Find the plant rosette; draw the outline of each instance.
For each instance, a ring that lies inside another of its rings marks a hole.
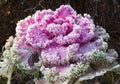
[[[54,11],[50,9],[47,10],[37,11],[34,15],[26,17],[25,19],[21,20],[17,23],[16,32],[16,36],[14,37],[10,37],[7,41],[5,46],[5,50],[3,51],[3,55],[2,59],[4,59],[4,61],[0,63],[4,64],[1,67],[0,71],[0,75],[7,77],[9,79],[9,83],[7,84],[10,84],[11,75],[14,70],[13,66],[14,67],[18,68],[17,69],[30,71],[34,70],[35,66],[38,72],[38,69],[43,75],[43,77],[38,80],[35,77],[35,80],[36,84],[46,84],[53,83],[55,84],[56,82],[62,84],[73,84],[77,81],[82,81],[92,79],[97,76],[98,76],[102,75],[108,71],[112,71],[116,69],[120,68],[120,66],[117,62],[116,60],[118,56],[117,52],[113,49],[108,49],[108,44],[107,42],[109,38],[109,34],[102,27],[98,26],[95,25],[90,15],[88,14],[77,14],[76,12],[71,6],[67,5],[63,5]],[[7,68],[9,64],[11,68]],[[9,75],[8,73],[4,71],[9,71]],[[36,69],[35,71],[32,72],[36,72]]]

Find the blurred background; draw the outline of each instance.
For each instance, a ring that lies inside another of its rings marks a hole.
[[[102,27],[106,29],[106,31],[110,34],[109,47],[112,48],[116,49],[119,55],[118,61],[120,61],[120,0],[0,0],[0,52],[2,49],[2,47],[5,43],[9,36],[13,35],[14,37],[15,32],[16,24],[19,20],[23,19],[29,15],[35,14],[36,10],[49,9],[55,10],[57,8],[61,5],[64,4],[68,4],[72,6],[77,12],[82,14],[86,13],[90,14],[94,21],[96,25],[102,26]],[[107,73],[105,76],[94,79],[95,83],[94,81],[95,84],[120,84],[120,76],[117,75],[113,73]],[[26,77],[28,78],[24,78],[24,81],[27,81],[32,78],[30,77],[31,78]],[[87,82],[84,84],[93,84],[92,80],[91,82],[90,80],[89,83]],[[20,82],[22,83],[12,83],[15,84],[26,84],[25,82]],[[28,84],[33,84],[33,82],[29,83]],[[0,84],[2,84],[1,81]]]

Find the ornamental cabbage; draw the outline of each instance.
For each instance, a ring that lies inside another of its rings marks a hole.
[[[54,11],[49,9],[47,10],[37,11],[34,15],[26,17],[25,19],[21,20],[17,23],[16,31],[16,35],[11,44],[11,40],[10,40],[6,43],[5,50],[3,53],[3,57],[7,59],[12,59],[9,61],[15,65],[18,69],[31,70],[34,66],[39,67],[39,69],[42,73],[45,76],[37,82],[40,84],[41,80],[47,80],[49,84],[49,82],[55,83],[56,82],[61,84],[62,83],[67,82],[67,84],[71,83],[73,84],[77,78],[80,81],[91,79],[97,76],[102,75],[106,72],[117,68],[120,67],[120,65],[114,60],[116,60],[118,56],[117,52],[113,49],[108,49],[108,44],[107,42],[109,38],[109,34],[101,27],[95,25],[90,15],[88,14],[84,14],[82,15],[77,13],[71,6],[67,5],[62,5],[62,6]],[[11,52],[10,56],[6,53]]]

